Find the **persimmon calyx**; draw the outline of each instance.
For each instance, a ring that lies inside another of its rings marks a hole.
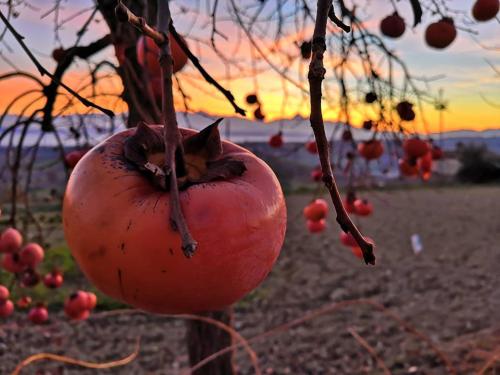
[[[222,117],[198,133],[183,140],[182,145],[183,154],[177,153],[176,161],[178,165],[176,169],[179,189],[184,189],[199,183],[204,183],[216,180],[225,180],[242,175],[247,169],[242,161],[228,157],[222,157],[223,151],[218,125],[222,121]],[[149,127],[146,123],[142,122],[137,125],[135,133],[124,142],[124,157],[142,173],[150,179],[154,185],[164,190],[170,189],[166,177],[164,157],[165,147],[162,134]]]

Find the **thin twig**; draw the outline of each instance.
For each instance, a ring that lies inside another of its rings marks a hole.
[[[26,45],[23,41],[24,37],[18,33],[1,11],[0,12],[0,18],[26,53],[30,59],[35,65],[37,69],[42,76],[46,75],[50,77],[51,79],[64,88],[72,95],[78,99],[81,103],[87,107],[92,107],[102,112],[110,117],[114,117],[114,112],[98,105],[84,98],[68,86],[61,81],[56,78],[45,68],[41,64]]]
[[[351,327],[350,326],[347,330],[360,345],[368,351],[371,356],[375,359],[378,365],[381,369],[385,375],[391,375],[391,372],[387,367],[384,361],[380,357],[372,346],[362,337]]]
[[[327,0],[318,0],[317,12],[312,45],[312,58],[309,67],[308,77],[310,88],[310,102],[311,108],[310,121],[316,140],[321,165],[323,174],[323,180],[329,192],[337,214],[337,221],[345,233],[350,232],[363,252],[365,263],[370,264],[375,264],[375,257],[373,253],[373,244],[365,240],[361,233],[352,221],[344,208],[331,167],[329,146],[324,127],[324,123],[322,113],[322,82],[326,72],[323,62],[323,56],[326,50],[326,45],[325,41],[326,33],[326,27],[331,1]]]
[[[193,54],[175,29],[171,21],[168,30],[181,48],[206,81],[215,87],[223,94],[233,107],[236,113],[245,116],[246,114],[245,110],[238,106],[232,93],[220,85],[203,67],[200,63],[198,58]],[[134,26],[145,35],[153,39],[157,45],[161,45],[167,42],[166,40],[167,31],[164,33],[158,31],[154,28],[147,24],[146,20],[142,17],[138,17],[123,4],[120,2],[117,6],[115,11],[118,19],[123,22],[128,22]]]

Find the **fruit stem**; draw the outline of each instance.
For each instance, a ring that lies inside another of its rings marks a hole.
[[[173,60],[168,35],[170,25],[172,21],[169,6],[169,0],[158,0],[158,12],[157,29],[148,25],[144,18],[135,16],[123,3],[119,2],[115,9],[116,17],[123,22],[128,22],[137,28],[144,34],[152,38],[160,48],[160,60],[162,83],[162,122],[164,126],[165,162],[164,170],[167,179],[166,186],[170,186],[170,218],[173,228],[180,233],[184,255],[188,258],[192,257],[197,247],[197,243],[191,235],[182,211],[176,172],[177,162],[184,163],[183,152],[180,132],[178,128],[173,97],[172,83],[173,65]]]
[[[312,56],[309,68],[308,78],[310,89],[310,103],[311,107],[310,120],[311,126],[313,130],[316,142],[323,175],[322,179],[329,192],[337,214],[337,221],[345,233],[350,232],[362,250],[364,259],[366,264],[375,264],[375,257],[373,254],[373,244],[365,240],[363,236],[360,232],[347,213],[343,205],[331,167],[329,147],[328,142],[324,128],[324,123],[322,113],[322,82],[326,72],[323,61],[323,56],[326,49],[325,39],[327,22],[333,6],[331,0],[318,0],[316,18],[312,44]]]

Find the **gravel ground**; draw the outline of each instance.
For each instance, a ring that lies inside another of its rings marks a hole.
[[[492,351],[500,349],[500,292],[497,285],[500,280],[500,187],[458,187],[452,188],[367,192],[363,195],[374,203],[375,213],[372,217],[360,220],[363,231],[377,241],[377,267],[365,266],[338,242],[338,231],[332,214],[329,218],[329,229],[320,235],[308,234],[300,211],[312,196],[292,195],[288,197],[289,221],[286,240],[278,263],[269,278],[254,292],[237,306],[235,312],[235,326],[243,336],[249,338],[327,304],[352,299],[369,299],[382,304],[430,338],[450,357],[460,374],[470,374],[483,365]],[[350,329],[368,341],[393,374],[447,374],[444,365],[427,344],[404,330],[394,321],[370,306],[354,305],[316,318],[265,340],[254,342],[253,347],[257,352],[261,369],[269,374],[382,374],[372,356],[353,338]],[[181,320],[143,314],[110,315],[97,313],[92,319],[79,324],[67,323],[63,317],[53,316],[50,325],[37,327],[26,324],[24,316],[17,314],[0,328],[0,374],[10,374],[18,362],[28,355],[42,351],[56,353],[91,361],[105,361],[123,357],[132,351],[136,337],[142,336],[141,350],[137,359],[125,367],[101,371],[105,374],[176,374],[186,367],[187,358],[183,343],[185,325]],[[39,362],[25,369],[21,374],[93,374],[97,371],[49,362]],[[421,235],[424,251],[417,256],[412,253],[409,239],[414,232]],[[242,351],[236,357],[241,373],[253,374],[247,357]]]

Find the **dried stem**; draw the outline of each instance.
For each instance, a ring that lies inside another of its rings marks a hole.
[[[41,353],[35,354],[25,359],[17,365],[11,375],[19,375],[22,369],[26,367],[31,363],[43,360],[49,360],[81,367],[93,369],[107,369],[127,365],[137,358],[140,348],[140,341],[138,338],[134,351],[129,355],[122,359],[109,362],[101,363],[90,362],[72,358],[65,356],[49,353]]]
[[[325,41],[326,33],[326,27],[331,5],[331,1],[327,0],[318,0],[317,12],[312,45],[312,58],[309,67],[308,77],[310,88],[310,102],[311,108],[310,121],[316,140],[321,165],[323,174],[323,181],[329,192],[337,214],[337,221],[345,233],[350,232],[363,252],[364,259],[367,264],[375,264],[375,258],[373,254],[373,244],[366,241],[358,229],[352,221],[343,206],[342,202],[331,167],[329,146],[324,127],[324,123],[322,113],[322,82],[326,72],[323,62],[323,56],[326,50],[326,45]]]
[[[384,361],[380,357],[372,346],[362,337],[352,328],[348,328],[347,330],[360,345],[367,350],[370,354],[376,361],[381,370],[383,371],[384,375],[391,375],[391,372],[387,367]]]

